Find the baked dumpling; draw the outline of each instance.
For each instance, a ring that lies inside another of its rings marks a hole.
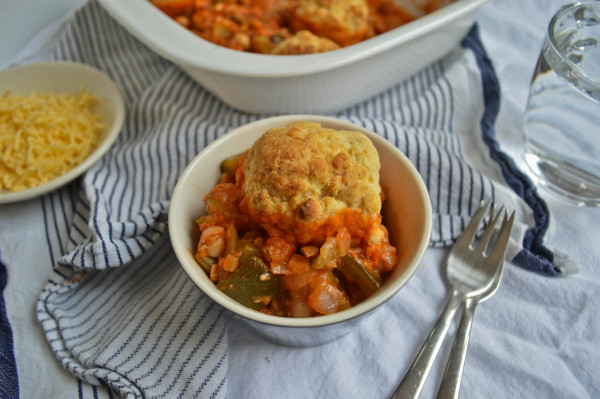
[[[243,174],[237,183],[241,185],[242,198],[240,208],[266,227],[273,236],[294,236],[295,241],[302,243],[320,243],[344,225],[353,237],[372,240],[378,234],[381,221],[381,188],[379,182],[380,163],[377,151],[367,136],[358,131],[333,130],[311,122],[294,122],[284,127],[270,129],[259,138],[247,153],[242,170]]]
[[[298,31],[304,29],[309,30],[318,36],[330,39],[342,47],[356,43],[363,40],[369,36],[369,7],[366,0],[299,0],[297,6],[294,10],[291,18],[290,25],[293,31]]]

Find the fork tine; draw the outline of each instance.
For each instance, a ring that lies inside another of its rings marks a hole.
[[[478,230],[480,224],[488,210],[491,202],[489,201],[486,202],[482,201],[479,206],[474,213],[469,223],[466,228],[461,235],[457,240],[455,244],[456,245],[470,246],[472,243]]]
[[[503,205],[496,214],[495,210],[495,206],[493,206],[491,210],[490,217],[487,225],[484,231],[484,233],[480,240],[477,248],[477,252],[481,254],[485,252],[489,242],[494,232],[496,224],[500,218],[502,212],[504,208]]]
[[[515,216],[515,212],[513,211],[508,219],[508,215],[505,211],[503,221],[493,250],[489,256],[490,261],[495,262],[500,262],[504,258],[506,251]]]

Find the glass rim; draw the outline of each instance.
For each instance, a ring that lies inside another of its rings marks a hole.
[[[594,85],[600,87],[600,76],[597,76],[582,68],[567,57],[559,50],[557,41],[554,32],[554,28],[559,18],[568,11],[579,8],[593,6],[598,12],[600,15],[600,1],[596,0],[594,1],[583,1],[566,4],[556,11],[548,25],[546,37],[548,42],[552,47],[554,51],[561,59],[563,61],[571,67],[578,77],[592,83]]]

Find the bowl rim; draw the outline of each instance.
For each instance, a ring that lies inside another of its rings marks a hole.
[[[258,54],[238,51],[217,45],[201,38],[178,24],[151,4],[149,0],[98,0],[103,8],[118,22],[142,42],[160,55],[186,68],[197,68],[220,74],[259,78],[278,78],[307,75],[328,71],[365,59],[406,43],[417,37],[422,36],[472,12],[488,0],[458,0],[404,25],[359,43],[334,51],[315,54],[282,56]],[[133,14],[138,18],[129,18]]]
[[[432,209],[427,189],[418,171],[406,156],[396,147],[380,135],[363,127],[347,121],[332,117],[303,114],[278,116],[261,119],[241,126],[230,131],[213,142],[198,153],[181,174],[172,195],[168,213],[168,227],[174,251],[180,264],[188,276],[203,293],[222,306],[240,317],[267,325],[285,327],[316,327],[334,324],[355,318],[364,314],[368,313],[386,302],[398,292],[414,274],[422,262],[430,240],[432,225]],[[394,286],[381,290],[366,300],[348,309],[337,313],[315,317],[299,318],[292,318],[269,315],[247,308],[239,303],[214,289],[210,288],[216,286],[204,275],[198,274],[199,267],[195,261],[190,261],[189,250],[181,243],[172,238],[177,236],[176,228],[173,224],[177,217],[180,207],[175,206],[189,176],[205,155],[221,145],[239,135],[263,125],[263,131],[271,127],[282,126],[297,120],[312,121],[335,126],[339,129],[350,129],[362,131],[373,141],[398,155],[400,160],[412,176],[419,188],[419,194],[423,197],[425,217],[424,223],[425,229],[423,236],[419,240],[413,261],[407,265],[406,271],[396,282]]]
[[[94,151],[80,163],[65,173],[43,184],[27,189],[15,192],[0,189],[0,204],[22,201],[36,197],[54,190],[72,181],[84,173],[104,155],[116,140],[121,131],[125,118],[125,102],[122,90],[105,72],[86,64],[70,61],[48,61],[30,63],[16,66],[0,71],[0,77],[10,76],[16,74],[35,74],[51,70],[61,70],[61,74],[72,75],[73,70],[82,71],[93,80],[101,80],[105,88],[112,93],[110,98],[114,100],[115,111],[114,122]],[[93,95],[98,94],[90,90]],[[85,84],[81,84],[86,90]]]

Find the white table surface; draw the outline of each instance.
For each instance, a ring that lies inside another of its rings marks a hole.
[[[462,397],[494,393],[493,397],[600,397],[600,316],[600,244],[600,209],[575,208],[545,194],[553,217],[547,237],[548,246],[561,248],[579,263],[581,272],[566,278],[550,278],[532,273],[507,263],[502,287],[489,303],[488,312],[483,305],[478,309],[472,334],[473,350],[481,350],[487,340],[495,345],[495,354],[501,358],[472,355],[475,360],[487,359],[488,363],[480,364],[467,361]],[[522,115],[527,96],[527,88],[548,21],[555,10],[565,2],[561,0],[490,0],[480,11],[478,18],[482,40],[496,70],[502,89],[502,102],[495,130],[504,149],[522,166]],[[48,277],[34,268],[35,262],[26,246],[43,239],[39,221],[35,217],[40,204],[33,200],[16,204],[0,205],[0,247],[10,275],[4,299],[16,303],[21,311],[8,314],[15,337],[34,335],[43,343],[44,338],[35,314],[35,302]],[[260,392],[273,397],[303,397],[302,390],[305,382],[299,382],[293,372],[284,373],[280,370],[294,363],[320,367],[325,372],[336,365],[335,359],[319,359],[317,350],[280,352],[271,344],[257,337],[246,334],[233,323],[229,333],[230,348],[228,398],[244,398],[247,385],[256,383],[254,374],[245,372],[259,362],[264,370],[270,369],[281,385],[276,391],[267,387]],[[83,0],[42,1],[30,0],[5,0],[0,18],[0,69],[15,63],[45,58],[44,49],[38,33],[48,27],[47,40],[51,40],[58,27]],[[447,294],[447,287],[442,277],[444,249],[430,249],[418,273],[432,274],[432,286],[428,321],[392,336],[384,335],[381,342],[369,343],[374,351],[386,351],[396,339],[404,341],[402,348],[394,348],[398,376],[388,375],[377,383],[386,385],[382,391],[391,393],[403,375],[442,308]],[[65,393],[65,387],[73,386],[72,376],[55,361],[49,349],[42,346],[21,352],[17,360],[21,398],[74,396],[76,392]],[[438,362],[421,397],[434,397],[444,366]],[[503,312],[508,321],[505,328],[490,332],[487,323],[493,312]],[[7,231],[5,222],[20,223],[23,229]],[[450,342],[444,344],[442,354],[448,353]],[[406,292],[415,292],[410,281]],[[324,386],[323,397],[328,397]]]

